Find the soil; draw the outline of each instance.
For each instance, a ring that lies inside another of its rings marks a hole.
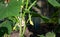
[[[38,27],[36,29],[34,26],[28,25],[27,27],[24,35],[26,36],[24,37],[40,37],[36,35],[41,35],[41,34],[45,35],[47,32],[51,32],[55,30],[54,29],[58,26],[54,24],[43,24]],[[19,37],[19,31],[14,31],[11,33],[11,37]],[[60,35],[59,36],[60,33],[56,33],[56,37],[59,37]]]

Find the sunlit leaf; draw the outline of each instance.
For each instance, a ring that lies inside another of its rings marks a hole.
[[[18,16],[19,14],[21,4],[22,0],[16,1],[18,0],[10,0],[10,3],[9,1],[7,8],[5,4],[0,3],[0,19],[5,18],[11,16]]]
[[[48,0],[49,3],[55,7],[60,7],[60,3],[55,0]]]

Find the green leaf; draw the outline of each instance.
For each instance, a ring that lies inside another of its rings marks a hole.
[[[19,14],[20,9],[22,2],[22,0],[16,1],[18,0],[10,0],[10,2],[9,2],[7,7],[6,8],[6,4],[4,4],[0,3],[0,19],[5,18],[11,16],[18,16]]]
[[[8,33],[9,35],[12,31],[12,26],[11,25],[13,24],[9,21],[4,21],[4,22],[0,24],[0,27],[6,27],[8,29]]]
[[[46,37],[43,35],[38,35],[41,37]]]
[[[56,37],[54,32],[48,32],[47,34],[46,32],[46,37]]]
[[[49,3],[55,7],[60,7],[60,3],[55,0],[48,0]]]

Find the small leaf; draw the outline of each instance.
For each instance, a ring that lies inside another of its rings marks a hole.
[[[42,37],[46,37],[43,35],[38,35],[38,36]]]
[[[56,37],[56,36],[54,32],[48,32],[47,34],[46,32],[46,37]]]

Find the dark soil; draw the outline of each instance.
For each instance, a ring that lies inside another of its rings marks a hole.
[[[38,36],[36,35],[41,35],[41,34],[45,35],[47,32],[51,32],[54,31],[55,33],[54,29],[59,25],[55,24],[42,24],[36,28],[34,26],[28,25],[27,27],[24,35],[26,36],[24,37],[40,37]],[[19,31],[14,31],[11,33],[11,37],[19,37]],[[60,33],[56,33],[56,37],[59,37],[60,35]]]

